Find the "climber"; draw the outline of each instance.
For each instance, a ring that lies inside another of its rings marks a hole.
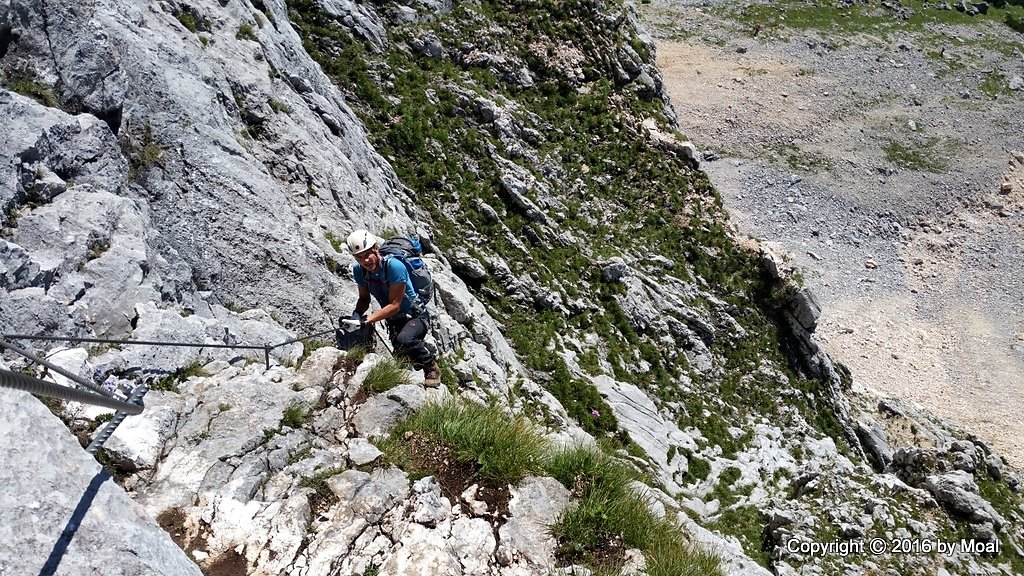
[[[424,370],[425,377],[424,386],[435,387],[440,384],[440,372],[434,354],[424,345],[424,338],[429,330],[429,314],[426,305],[416,293],[406,265],[399,258],[382,255],[380,251],[380,239],[368,231],[360,229],[349,235],[346,244],[356,261],[353,265],[353,276],[358,286],[358,300],[350,318],[364,325],[385,321],[396,358],[403,358],[410,361],[415,370]],[[378,301],[380,309],[366,316],[371,294]]]

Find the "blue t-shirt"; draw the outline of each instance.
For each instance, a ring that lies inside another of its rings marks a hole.
[[[417,296],[405,265],[399,260],[395,258],[385,258],[375,274],[365,270],[358,262],[353,264],[353,277],[358,285],[365,286],[382,308],[389,303],[388,292],[389,286],[399,283],[405,283],[405,295],[402,301],[399,313],[407,313],[413,307],[413,303],[417,301]]]

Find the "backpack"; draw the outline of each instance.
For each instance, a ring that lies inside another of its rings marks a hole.
[[[414,290],[420,300],[419,304],[426,306],[434,296],[434,290],[432,278],[426,261],[422,257],[423,253],[420,241],[414,237],[397,236],[389,239],[380,246],[380,252],[384,259],[396,258],[404,264],[412,281]]]

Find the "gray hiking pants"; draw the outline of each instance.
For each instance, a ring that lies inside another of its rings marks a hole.
[[[403,314],[385,320],[389,336],[394,348],[394,354],[396,358],[402,358],[408,360],[416,370],[429,368],[436,360],[435,355],[425,346],[424,339],[429,330],[429,316],[425,314],[417,317],[410,317]]]

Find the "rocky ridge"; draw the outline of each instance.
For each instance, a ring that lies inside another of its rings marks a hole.
[[[373,443],[428,399],[456,394],[531,417],[553,443],[601,445],[646,476],[650,507],[723,557],[723,572],[735,574],[857,571],[868,558],[784,556],[787,539],[898,537],[905,522],[923,534],[968,534],[1016,548],[1020,515],[1017,477],[985,446],[903,407],[873,423],[845,400],[845,375],[816,348],[814,300],[786,287],[783,262],[740,246],[726,231],[717,198],[694,166],[693,148],[677,139],[649,38],[639,35],[633,6],[587,5],[562,14],[555,5],[519,12],[500,2],[472,7],[442,3],[377,6],[342,2],[166,3],[143,10],[110,2],[91,8],[95,26],[83,26],[84,7],[23,2],[0,16],[5,85],[61,106],[62,111],[4,90],[2,113],[14,128],[3,143],[13,159],[2,176],[12,183],[4,251],[2,318],[13,329],[221,341],[280,342],[352,304],[332,235],[356,226],[418,230],[434,241],[433,269],[440,293],[434,339],[445,356],[447,387],[431,392],[414,383],[359,399],[361,384],[381,359],[372,355],[345,369],[340,352],[324,347],[302,360],[299,345],[277,351],[269,370],[245,356],[72,349],[61,356],[81,374],[99,370],[131,380],[178,373],[177,390],[150,393],[146,412],[119,428],[106,453],[125,486],[204,569],[253,573],[536,574],[567,562],[546,529],[572,501],[572,491],[550,478],[532,477],[510,487],[509,515],[495,526],[470,489],[452,498],[432,476],[415,481],[381,457]],[[869,561],[905,570],[1012,571],[1008,557],[889,557]],[[73,67],[36,42],[50,34],[81,54],[103,54],[91,66]],[[927,430],[928,447],[896,432],[911,426]],[[187,377],[181,368],[199,359],[206,376]],[[637,176],[665,166],[677,168],[652,181]],[[627,568],[642,562],[636,549],[622,551]],[[78,421],[97,423],[95,413],[71,409]],[[870,493],[871,517],[857,495]]]

